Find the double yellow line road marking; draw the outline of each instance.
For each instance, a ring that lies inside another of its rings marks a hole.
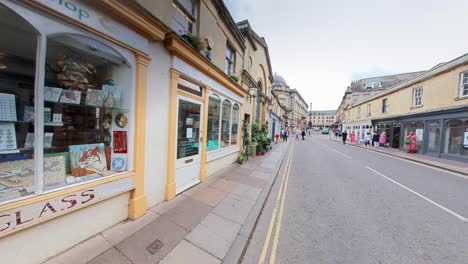
[[[269,247],[271,239],[272,243],[269,260],[270,264],[275,263],[277,247],[278,247],[280,228],[281,230],[281,224],[283,213],[286,194],[287,193],[288,181],[292,159],[294,148],[294,142],[293,142],[289,152],[287,158],[286,166],[283,173],[281,183],[275,204],[270,222],[268,231],[264,243],[261,255],[259,260],[259,264],[264,264],[265,260]],[[272,239],[272,234],[275,227],[275,229],[273,240]]]

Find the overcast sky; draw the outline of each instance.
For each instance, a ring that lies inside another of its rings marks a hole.
[[[308,103],[313,102],[313,110],[337,109],[345,90],[352,80],[383,75],[415,71],[426,70],[441,62],[449,61],[468,52],[468,0],[395,0],[389,1],[357,0],[224,0],[236,22],[248,18],[252,27],[260,36],[264,36],[269,46],[273,71],[283,76],[290,87],[298,89]]]

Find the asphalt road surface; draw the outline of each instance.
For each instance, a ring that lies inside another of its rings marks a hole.
[[[273,188],[246,252],[243,263],[298,263],[353,263],[358,264],[375,263],[404,264],[430,263],[463,264],[468,262],[468,179],[459,175],[368,151],[328,140],[328,136],[323,136],[316,133],[304,141],[295,141],[291,158],[289,173],[280,173]]]

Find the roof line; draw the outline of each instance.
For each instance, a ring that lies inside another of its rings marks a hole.
[[[390,87],[386,90],[380,93],[378,93],[361,101],[359,101],[352,105],[353,107],[356,106],[361,105],[367,102],[383,97],[387,95],[415,84],[426,80],[435,76],[443,73],[457,67],[468,63],[468,53],[466,53],[434,69],[431,69],[422,74],[421,74]]]

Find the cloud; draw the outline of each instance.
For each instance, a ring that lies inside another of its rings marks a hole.
[[[392,70],[387,69],[384,67],[380,65],[372,65],[368,70],[361,72],[352,72],[351,75],[351,79],[353,80],[357,80],[374,77],[389,75],[396,74],[396,72]]]

